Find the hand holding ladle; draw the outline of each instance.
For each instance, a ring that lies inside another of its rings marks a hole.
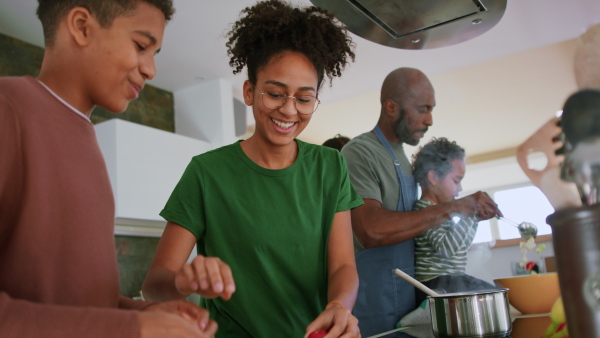
[[[496,218],[514,226],[518,229],[522,239],[528,240],[533,237],[533,238],[537,237],[537,234],[538,230],[534,223],[527,222],[517,223],[504,217],[497,216]]]

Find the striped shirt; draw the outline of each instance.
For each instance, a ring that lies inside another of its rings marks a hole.
[[[463,218],[453,217],[455,218],[427,230],[415,238],[416,279],[422,282],[432,279],[441,275],[451,275],[464,274],[467,262],[467,251],[473,241],[478,225],[474,217]],[[421,199],[415,202],[414,210],[419,210],[435,204],[427,199]]]

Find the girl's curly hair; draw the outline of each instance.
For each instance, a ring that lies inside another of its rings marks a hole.
[[[335,77],[341,76],[341,72],[349,62],[349,58],[354,62],[355,56],[353,50],[355,45],[344,27],[339,24],[332,14],[322,9],[313,6],[304,8],[296,8],[282,0],[268,0],[244,9],[239,20],[233,24],[232,28],[226,35],[230,38],[226,44],[231,66],[234,74],[239,73],[246,65],[248,73],[248,80],[255,85],[258,70],[267,64],[272,57],[285,51],[292,51],[302,53],[311,61],[317,72],[319,88],[326,74],[330,81]]]
[[[416,182],[418,182],[423,189],[427,184],[427,173],[432,169],[441,178],[445,177],[452,169],[452,162],[455,160],[465,159],[465,152],[463,148],[458,145],[455,141],[450,141],[446,138],[443,137],[439,138],[434,138],[428,143],[420,148],[418,152],[412,156],[413,162],[413,174]]]

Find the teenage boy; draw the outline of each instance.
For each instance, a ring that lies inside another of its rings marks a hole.
[[[155,77],[154,57],[161,47],[165,25],[174,12],[171,0],[39,0],[38,15],[43,25],[46,48],[39,77],[0,77],[0,334],[4,337],[213,337],[216,331],[216,323],[209,320],[207,311],[185,301],[158,303],[134,301],[119,294],[119,282],[113,238],[115,207],[107,170],[89,118],[93,108],[98,105],[114,112],[124,112],[129,101],[137,98],[146,81]]]

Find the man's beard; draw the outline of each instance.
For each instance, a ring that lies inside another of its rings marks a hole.
[[[408,129],[404,110],[400,110],[400,116],[394,123],[394,133],[401,143],[405,143],[412,146],[416,146],[420,142],[420,138],[415,139],[412,135]],[[424,131],[425,132],[427,131],[427,127]]]

